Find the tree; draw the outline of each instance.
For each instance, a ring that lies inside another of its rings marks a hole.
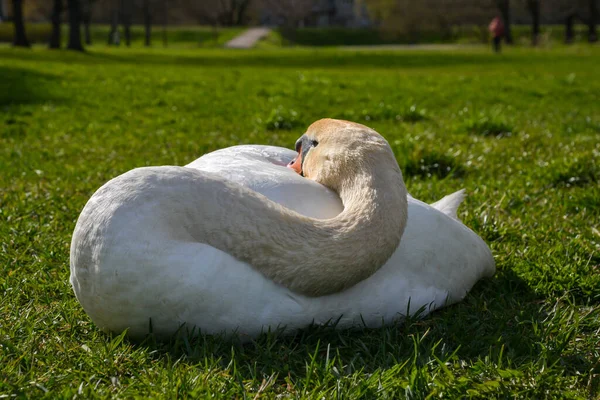
[[[512,44],[513,40],[511,28],[510,5],[510,0],[494,0],[496,3],[496,5],[499,10],[501,14],[504,25],[504,34],[505,40],[507,44]]]
[[[193,18],[201,24],[208,24],[214,26],[230,26],[243,24],[247,18],[247,12],[252,0],[206,0],[202,1],[192,0],[179,0],[177,6],[184,14]],[[281,0],[285,3],[289,2],[293,4],[293,0]],[[305,0],[295,0],[299,3]],[[274,4],[279,2],[273,0]],[[267,5],[272,6],[269,2]]]
[[[81,7],[80,0],[67,0],[68,9],[69,15],[69,39],[67,48],[71,50],[84,51],[84,49],[81,40],[81,32],[80,28],[81,22]]]
[[[63,8],[62,0],[54,0],[53,3],[52,13],[51,16],[52,30],[49,42],[49,49],[59,49],[61,46],[61,16]]]
[[[166,47],[168,46],[168,37],[167,33],[168,21],[168,17],[169,11],[168,4],[167,0],[163,0],[163,27],[162,34],[163,46]]]
[[[84,36],[86,45],[90,45],[92,44],[90,28],[92,15],[92,4],[94,0],[82,0],[82,4],[81,11],[82,21],[84,28]]]
[[[145,36],[145,46],[147,47],[151,46],[151,38],[152,18],[152,14],[150,6],[150,0],[144,0],[143,3],[144,18]]]
[[[494,15],[494,10],[498,0],[422,0],[418,1],[410,0],[358,0],[360,6],[365,5],[371,20],[387,39],[402,39],[414,43],[420,42],[423,32],[434,32],[444,39],[452,38],[455,33],[455,27],[462,25],[478,26],[482,41],[488,41],[488,24]]]
[[[540,0],[527,0],[527,7],[531,15],[532,19],[532,45],[537,46],[539,41],[540,29]]]
[[[575,29],[574,31],[575,23],[577,18],[581,0],[545,0],[544,2],[548,13],[553,13],[555,19],[564,21],[565,31],[564,41],[567,45],[573,43],[575,36]]]
[[[131,0],[121,0],[120,8],[121,10],[121,19],[123,26],[125,42],[127,47],[130,47],[131,43],[131,29],[133,13],[133,5]]]
[[[23,7],[22,0],[12,0],[13,17],[14,29],[14,34],[13,45],[17,47],[30,47],[29,41],[26,36],[25,29],[23,13]]]
[[[569,44],[573,43],[575,35],[574,30],[575,21],[577,14],[577,10],[574,2],[562,0],[558,5],[558,10],[564,15],[565,27],[565,43]]]
[[[597,0],[589,0],[589,6],[588,29],[588,41],[591,43],[598,42],[598,37],[596,27],[597,22],[598,18],[598,5]]]
[[[108,38],[108,45],[114,45],[119,46],[120,42],[120,37],[118,28],[119,22],[119,0],[112,0],[112,8],[110,13],[111,15],[111,25]]]
[[[213,27],[214,37],[218,37],[218,28],[222,23],[224,13],[221,0],[209,0],[201,2],[192,1],[188,2],[184,1],[184,6],[187,14],[195,19],[198,24],[205,25],[210,25]]]
[[[365,4],[369,12],[370,17],[377,26],[381,24],[392,15],[395,10],[397,5],[395,0],[359,0],[359,4]]]
[[[300,27],[304,24],[304,20],[311,15],[313,6],[315,2],[311,0],[263,0],[265,4],[274,15],[276,17],[282,20],[284,24],[288,28],[295,28]]]
[[[246,14],[252,0],[229,0],[225,2],[225,8],[229,10],[228,15],[230,15],[230,19],[231,25],[240,25],[244,23],[246,19]]]
[[[568,14],[565,19],[565,43],[568,44],[572,44],[574,40],[574,26],[575,14]]]

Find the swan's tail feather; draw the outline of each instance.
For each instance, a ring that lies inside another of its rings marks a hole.
[[[458,208],[463,201],[466,195],[464,189],[461,190],[446,196],[431,205],[433,207],[447,215],[455,220],[459,220],[457,216],[457,212]]]

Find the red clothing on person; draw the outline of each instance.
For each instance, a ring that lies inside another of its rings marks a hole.
[[[504,26],[502,21],[500,17],[495,17],[491,22],[488,27],[490,32],[492,33],[494,37],[500,37],[504,35]]]

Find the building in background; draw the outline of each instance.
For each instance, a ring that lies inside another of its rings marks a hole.
[[[328,27],[333,26],[355,28],[371,26],[371,21],[368,16],[368,12],[365,4],[357,0],[263,0],[257,7],[259,15],[259,21],[261,25],[274,26],[286,26],[291,28],[304,27]]]
[[[312,25],[320,27],[332,26],[355,27],[367,27],[371,25],[371,21],[368,16],[368,12],[364,3],[358,4],[357,0],[316,0],[313,9],[313,14],[311,18]]]

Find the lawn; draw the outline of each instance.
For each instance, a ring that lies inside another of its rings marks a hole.
[[[458,51],[394,52],[323,49],[232,51],[204,49],[91,48],[86,54],[0,48],[0,386],[1,398],[189,397],[256,398],[466,398],[598,398],[600,392],[600,142],[600,47],[578,46],[540,50],[514,48],[497,57],[484,48]],[[151,337],[141,344],[100,332],[81,309],[69,285],[69,244],[77,216],[92,193],[107,180],[136,166],[187,163],[207,152],[234,144],[255,143],[291,147],[309,123],[321,117],[340,117],[368,124],[387,137],[403,170],[410,193],[429,203],[464,187],[469,195],[458,215],[490,244],[499,270],[493,278],[478,283],[463,302],[423,318],[383,329],[339,332],[329,328],[311,328],[292,336],[270,333],[247,345],[212,337],[158,343]]]

